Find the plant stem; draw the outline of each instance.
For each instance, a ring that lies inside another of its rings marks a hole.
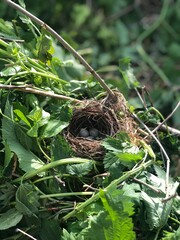
[[[84,159],[80,158],[68,158],[66,159],[62,159],[46,164],[43,166],[33,171],[25,173],[23,176],[16,179],[12,181],[14,183],[29,179],[35,176],[52,168],[54,168],[62,165],[73,164],[87,163],[88,162],[93,160]]]
[[[161,143],[160,142],[154,134],[141,120],[142,119],[139,119],[137,115],[133,113],[133,115],[138,122],[143,125],[143,126],[154,139],[157,143],[162,151],[167,161],[166,164],[166,190],[165,188],[166,192],[166,197],[170,196],[169,195],[169,179],[170,163],[170,159]]]
[[[117,187],[120,183],[124,181],[133,175],[148,167],[149,166],[154,163],[154,160],[151,160],[143,164],[136,168],[129,171],[122,176],[120,178],[116,179],[110,183],[107,187],[103,189],[104,192],[108,192],[111,188]],[[77,212],[81,211],[82,210],[86,207],[92,203],[96,201],[100,198],[100,196],[99,192],[97,193],[83,203],[79,205],[76,206],[74,210],[70,212],[62,218],[62,221],[66,221],[70,218],[75,216]]]
[[[51,198],[55,197],[55,198],[59,197],[63,197],[78,196],[87,196],[92,195],[95,193],[93,192],[65,192],[67,193],[63,193],[49,194],[45,194],[40,196],[41,199],[46,198]]]
[[[8,85],[0,84],[0,89],[16,90],[19,91],[31,93],[44,96],[49,97],[60,99],[73,102],[78,103],[82,103],[82,101],[77,99],[72,98],[67,96],[62,95],[53,93],[54,92],[39,90],[41,89],[37,89],[33,87],[28,87],[28,85],[18,86],[12,85]]]
[[[35,22],[43,28],[45,29],[61,43],[64,47],[65,48],[75,56],[94,77],[100,84],[105,91],[111,96],[112,96],[113,98],[114,94],[97,72],[93,69],[81,55],[70,45],[55,31],[53,29],[38,18],[20,6],[10,0],[4,0],[7,4],[24,14],[24,15],[28,17],[33,21]]]

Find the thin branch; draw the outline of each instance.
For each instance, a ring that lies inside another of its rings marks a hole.
[[[179,107],[180,105],[180,100],[172,112],[158,125],[152,132],[153,132],[157,131],[160,127],[164,126],[165,128],[167,127],[163,125],[176,111]],[[177,130],[177,135],[179,131],[179,135],[180,135],[180,131]]]
[[[18,232],[20,232],[24,235],[30,238],[30,239],[37,240],[37,239],[32,236],[28,234],[22,230],[18,228],[15,230]]]
[[[58,99],[65,100],[77,103],[82,103],[82,101],[80,100],[75,99],[70,97],[58,94],[52,93],[54,92],[39,90],[41,89],[37,89],[33,87],[29,87],[28,85],[18,86],[12,85],[8,85],[0,84],[0,89],[16,90],[19,91],[31,93],[44,96],[47,97],[57,98]]]
[[[133,180],[149,188],[155,192],[159,194],[160,193],[162,193],[161,190],[158,189],[154,187],[153,186],[146,183],[136,178],[133,178]]]
[[[169,130],[167,131],[174,135],[180,136],[180,130],[174,128],[164,125],[160,126],[157,127],[164,131],[165,131]]]
[[[7,4],[19,11],[36,23],[45,29],[61,43],[64,47],[65,48],[75,56],[94,77],[100,84],[105,91],[112,97],[114,96],[113,92],[112,91],[107,85],[97,72],[93,69],[81,55],[70,45],[55,31],[53,29],[38,18],[20,6],[10,0],[4,0]]]
[[[138,120],[139,123],[143,125],[143,126],[154,139],[157,143],[162,151],[167,161],[166,166],[166,197],[168,197],[169,187],[169,178],[170,164],[170,160],[164,148],[160,142],[154,134],[141,120],[137,115],[133,113],[134,118],[137,120]]]

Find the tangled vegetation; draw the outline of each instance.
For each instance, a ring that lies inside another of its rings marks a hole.
[[[25,13],[19,12],[16,21],[6,21],[0,18],[0,90],[1,104],[0,181],[0,239],[5,240],[15,239],[56,240],[100,240],[132,240],[136,239],[143,240],[174,240],[180,238],[180,223],[179,172],[178,160],[179,148],[179,130],[166,126],[167,119],[154,107],[148,94],[144,91],[145,98],[140,96],[141,84],[133,73],[129,58],[120,59],[119,76],[130,89],[134,89],[141,103],[141,108],[135,108],[122,94],[120,85],[111,80],[105,81],[82,59],[76,59],[80,56],[76,51],[66,47],[71,52],[67,52],[58,42],[62,38],[54,36],[46,24],[35,25],[33,18]],[[88,140],[89,135],[80,135],[81,128],[90,131],[93,127],[99,134]],[[175,114],[179,106],[179,102],[170,116]],[[25,7],[24,2],[20,0],[19,6]],[[10,0],[4,0],[4,4],[11,4]],[[76,5],[76,12],[81,5]],[[81,20],[75,24],[82,24]],[[85,12],[88,15],[87,8]]]

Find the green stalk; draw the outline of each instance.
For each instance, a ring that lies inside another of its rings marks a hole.
[[[41,199],[48,198],[52,198],[56,197],[55,198],[59,197],[63,197],[78,196],[87,196],[92,195],[95,193],[93,192],[66,192],[68,193],[63,193],[49,194],[45,194],[40,196]]]
[[[67,83],[67,82],[63,80],[58,77],[47,72],[39,72],[31,70],[27,71],[20,72],[16,74],[7,81],[6,84],[10,82],[12,79],[13,81],[13,78],[19,77],[19,76],[31,74],[40,76],[53,79],[54,80],[55,80],[59,81],[63,83]]]
[[[129,178],[133,175],[145,169],[154,163],[154,160],[151,160],[147,162],[143,164],[142,164],[138,167],[129,171],[122,176],[120,178],[116,179],[110,183],[107,187],[102,190],[105,192],[107,192],[111,190],[109,189],[116,187],[122,182]],[[66,221],[70,218],[75,216],[77,212],[81,211],[82,210],[86,207],[92,203],[96,201],[100,198],[100,193],[98,192],[90,198],[81,204],[76,206],[73,211],[70,212],[62,218],[62,221]]]
[[[72,164],[85,163],[92,161],[92,160],[85,159],[79,158],[66,158],[68,159],[63,159],[52,162],[45,165],[36,170],[29,172],[25,173],[23,176],[16,179],[11,182],[15,183],[20,182],[24,180],[27,180],[35,176],[48,170],[52,168],[55,168],[62,165]]]

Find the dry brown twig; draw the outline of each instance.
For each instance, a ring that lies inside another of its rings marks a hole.
[[[75,99],[70,97],[58,94],[56,94],[52,92],[48,91],[43,91],[41,88],[41,90],[34,87],[31,87],[31,85],[24,85],[20,86],[12,85],[8,85],[0,84],[0,89],[16,90],[19,91],[31,93],[44,96],[49,97],[56,98],[58,99],[70,101],[76,103],[80,103],[83,101]]]

